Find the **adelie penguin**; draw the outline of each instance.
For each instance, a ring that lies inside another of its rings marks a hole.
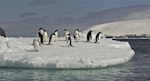
[[[69,33],[67,36],[67,40],[66,40],[68,47],[72,46],[73,48],[71,37]]]
[[[75,40],[75,42],[79,42],[80,40],[79,29],[76,29],[74,33],[74,36],[73,36]]]
[[[87,34],[87,42],[90,42],[92,38],[92,31],[90,30]]]
[[[102,32],[98,32],[95,38],[95,43],[99,43],[99,41],[102,37]]]
[[[59,36],[58,34],[58,30],[55,30],[54,35],[55,33],[55,42],[56,42]]]
[[[68,30],[66,29],[64,29],[64,34],[66,42],[67,40],[68,34],[70,34]]]
[[[43,41],[46,42],[47,42],[48,36],[47,32],[46,31],[45,29],[43,32]]]
[[[40,43],[43,44],[43,32],[44,32],[43,28],[39,28],[39,30],[38,34],[40,39]]]
[[[53,45],[55,40],[55,33],[52,33],[50,37],[49,36],[49,41],[48,45]]]
[[[39,51],[39,47],[41,47],[41,44],[38,39],[34,39],[33,42],[32,46],[33,46],[34,51],[38,52]]]

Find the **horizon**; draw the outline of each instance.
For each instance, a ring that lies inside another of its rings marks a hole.
[[[95,13],[100,12],[106,10],[124,7],[139,5],[150,5],[150,1],[146,0],[125,0],[127,1],[121,0],[91,0],[93,1],[89,0],[12,0],[14,1],[6,0],[0,0],[0,8],[1,12],[0,17],[0,27],[2,27],[5,31],[7,36],[20,37],[32,37],[37,36],[38,29],[41,27],[42,27],[47,30],[47,31],[49,35],[55,31],[56,29],[61,31],[61,34],[63,34],[63,29],[66,28],[71,32],[78,28],[81,32],[82,31],[88,28],[89,25],[89,28],[92,22],[87,20],[89,18],[89,15],[96,16],[97,14]],[[86,19],[87,21],[85,22]]]

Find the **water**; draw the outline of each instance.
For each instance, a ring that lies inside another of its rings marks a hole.
[[[67,70],[60,70],[42,69],[34,69],[16,68],[0,68],[0,81],[150,81],[150,39],[129,39],[124,41],[129,41],[130,44],[132,48],[135,52],[136,53],[132,60],[124,64],[113,66],[108,67],[104,68],[96,69],[85,69]]]

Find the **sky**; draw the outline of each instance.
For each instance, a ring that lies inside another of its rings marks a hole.
[[[150,5],[150,0],[0,0],[0,27],[1,27],[6,31],[6,35],[9,36],[17,36],[15,37],[24,36],[37,36],[38,28],[42,27],[47,30],[47,31],[49,34],[56,30],[57,29],[61,31],[66,27],[69,30],[73,31],[73,29],[80,28],[83,30],[85,29],[80,25],[71,26],[75,23],[73,22],[78,22],[89,14],[110,9],[128,6],[137,5]]]

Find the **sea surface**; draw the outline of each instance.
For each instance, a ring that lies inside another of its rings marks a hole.
[[[42,69],[35,69],[17,68],[0,68],[0,81],[150,81],[150,39],[120,39],[120,41],[128,41],[131,47],[135,52],[135,57],[134,55],[133,59],[126,63],[118,65],[106,67],[107,68],[91,69],[86,69],[62,70]]]

